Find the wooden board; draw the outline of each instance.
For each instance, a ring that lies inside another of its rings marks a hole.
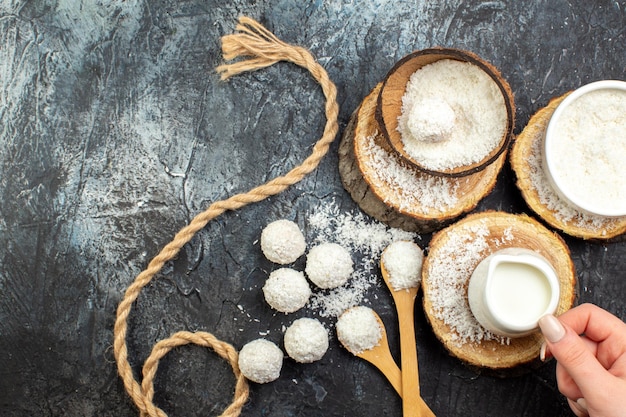
[[[430,175],[403,162],[382,136],[375,118],[375,111],[381,84],[378,84],[363,101],[352,117],[344,133],[339,150],[339,169],[344,187],[364,212],[391,226],[421,233],[427,233],[440,229],[475,208],[479,201],[491,192],[506,158],[506,151],[493,163],[482,171],[464,177],[450,178]],[[448,187],[453,188],[454,203],[443,207],[433,207],[418,199],[385,178],[375,166],[377,156],[370,153],[372,142],[384,151],[387,157],[393,158],[395,164],[407,174],[424,183],[440,184],[445,182]]]
[[[467,286],[473,270],[480,261],[495,251],[509,247],[520,247],[534,250],[546,258],[554,266],[560,281],[560,299],[556,314],[561,314],[572,307],[576,298],[576,278],[574,265],[571,259],[569,249],[560,237],[529,216],[490,211],[473,214],[435,234],[431,241],[428,255],[425,260],[422,272],[423,302],[425,313],[437,337],[450,353],[469,365],[496,370],[505,370],[529,364],[538,358],[543,338],[539,331],[524,337],[507,339],[487,338],[480,341],[468,341],[459,336],[459,331],[447,323],[454,322],[453,312],[446,317],[446,312],[435,301],[439,295],[434,275],[439,274],[438,265],[444,264],[453,271],[450,278],[460,283],[456,294],[465,304],[460,307],[473,318],[467,302]],[[479,252],[473,253],[470,260],[462,259],[464,250],[455,250],[454,245],[458,245],[459,237],[464,239],[463,248],[472,248],[478,239],[484,239],[484,244]],[[474,326],[480,326],[476,321]]]
[[[623,240],[626,233],[626,217],[610,218],[587,214],[573,208],[560,198],[551,187],[542,169],[541,153],[544,134],[551,116],[557,107],[568,94],[552,100],[547,106],[541,109],[532,116],[528,124],[516,139],[511,151],[510,161],[517,178],[516,184],[529,207],[551,226],[572,236],[585,239],[604,240]]]

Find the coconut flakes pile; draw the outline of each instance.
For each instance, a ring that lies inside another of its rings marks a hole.
[[[395,191],[396,195],[389,195],[384,202],[394,204],[401,210],[408,210],[412,207],[418,206],[428,210],[446,211],[458,203],[457,191],[459,187],[458,179],[427,175],[416,175],[415,170],[410,168],[396,156],[391,154],[376,143],[375,136],[365,137],[364,150],[366,157],[363,162],[368,168],[368,172],[372,175],[372,180],[378,187],[391,188]]]
[[[431,313],[434,317],[448,325],[452,331],[452,339],[460,346],[467,343],[479,343],[484,340],[494,340],[502,344],[509,344],[511,339],[491,333],[481,326],[472,314],[467,299],[467,283],[473,271],[489,249],[489,228],[484,224],[466,226],[458,230],[451,231],[446,235],[446,244],[438,248],[437,256],[430,258],[429,268],[427,276],[432,309]],[[512,231],[507,228],[500,239],[491,239],[491,243],[499,246],[513,239]]]
[[[308,307],[321,317],[337,317],[346,310],[367,301],[366,294],[372,288],[380,285],[376,271],[378,267],[378,261],[383,250],[393,242],[403,240],[413,241],[420,235],[389,227],[382,223],[369,219],[360,212],[342,212],[334,201],[317,209],[308,217],[309,234],[314,236],[314,242],[318,244],[325,243],[337,243],[347,249],[350,253],[358,255],[355,259],[360,259],[360,263],[354,265],[354,271],[347,283],[340,287],[326,291],[318,291],[311,296]]]

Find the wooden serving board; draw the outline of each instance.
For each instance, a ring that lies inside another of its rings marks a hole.
[[[549,121],[556,108],[569,93],[554,99],[546,106],[533,115],[524,129],[517,137],[511,151],[510,163],[517,177],[516,184],[529,207],[549,225],[569,235],[584,239],[603,240],[624,240],[626,232],[626,217],[610,218],[588,214],[575,209],[562,200],[551,187],[542,169],[542,153],[543,137]]]
[[[569,250],[562,238],[529,216],[490,211],[468,215],[462,220],[436,233],[432,238],[422,271],[423,303],[425,313],[437,337],[450,353],[469,365],[496,370],[508,370],[530,364],[538,359],[543,338],[539,331],[521,338],[487,337],[478,341],[464,339],[453,323],[459,315],[465,321],[468,317],[474,320],[467,299],[467,286],[473,270],[480,261],[495,251],[509,247],[519,247],[534,250],[546,258],[556,270],[560,283],[560,299],[556,314],[561,314],[571,308],[575,303],[577,281]],[[442,293],[440,281],[442,277],[458,283],[455,294],[448,296]],[[441,295],[446,296],[446,303],[451,304],[457,298],[460,303],[454,308],[441,308]],[[441,275],[443,268],[450,271],[449,276]],[[472,328],[483,329],[476,321]],[[478,251],[471,252],[473,247],[481,247]]]
[[[427,233],[440,229],[475,208],[479,201],[491,192],[506,158],[506,151],[493,163],[481,171],[471,175],[456,178],[436,176],[424,172],[404,162],[383,137],[375,116],[378,95],[382,84],[378,84],[364,100],[352,116],[342,138],[339,150],[339,169],[343,185],[364,212],[390,226],[420,233]],[[402,170],[404,175],[413,178],[420,183],[429,184],[425,188],[431,192],[439,185],[443,184],[453,191],[454,202],[444,207],[434,207],[428,204],[425,199],[416,198],[416,194],[400,187],[377,169],[377,160],[380,156],[371,153],[372,144],[378,148],[383,149],[385,158],[393,158],[394,167]]]

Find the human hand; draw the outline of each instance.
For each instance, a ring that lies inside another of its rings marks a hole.
[[[557,361],[556,375],[560,392],[566,397],[571,408],[576,416],[605,417],[626,417],[626,325],[623,321],[606,311],[592,304],[584,304],[570,310],[562,315],[558,319],[551,315],[544,316],[538,322],[546,341],[542,349],[542,359],[551,354]]]

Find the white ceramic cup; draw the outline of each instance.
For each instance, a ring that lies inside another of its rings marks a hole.
[[[555,313],[560,299],[560,287],[557,275],[551,264],[543,257],[534,251],[523,248],[506,248],[489,255],[476,267],[470,279],[468,291],[468,300],[472,314],[483,327],[495,334],[508,337],[522,337],[535,331],[538,327],[538,321],[543,315]]]
[[[556,108],[549,121],[543,138],[542,157],[543,170],[548,181],[558,196],[570,206],[584,213],[606,217],[619,217],[626,216],[626,197],[622,194],[626,186],[626,166],[618,165],[620,171],[610,174],[604,171],[616,164],[605,162],[619,160],[626,152],[626,137],[622,129],[626,127],[626,121],[621,114],[626,98],[626,82],[618,80],[603,80],[587,84],[573,91]],[[593,93],[613,91],[613,102],[608,98],[600,104],[592,107],[585,107],[585,112],[574,120],[579,124],[577,130],[578,145],[571,143],[571,139],[560,135],[564,128],[561,122],[576,102]],[[595,119],[601,128],[593,128],[587,123]],[[558,165],[565,164],[576,168],[567,171]],[[595,142],[599,141],[612,144],[603,148]],[[562,152],[564,148],[577,149],[576,153]],[[619,105],[612,113],[608,111],[609,107]],[[587,168],[580,165],[583,159],[587,160]],[[580,155],[581,149],[585,149],[584,154]]]

